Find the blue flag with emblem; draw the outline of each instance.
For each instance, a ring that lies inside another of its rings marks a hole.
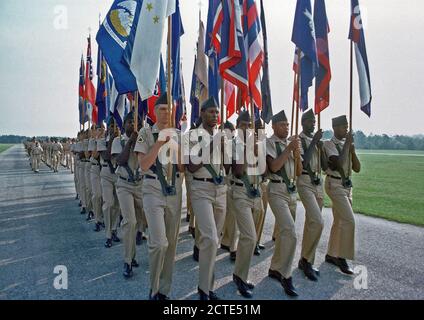
[[[311,2],[310,0],[298,0],[297,2],[292,35],[292,42],[301,50],[300,73],[300,88],[301,92],[300,107],[303,111],[308,110],[308,90],[312,85],[313,80],[315,76],[315,70],[318,63],[318,59],[316,45],[315,27],[312,13]]]
[[[124,51],[127,46],[129,38],[133,38],[136,30],[138,18],[141,10],[142,0],[115,0],[105,18],[97,34],[96,39],[101,50],[108,64],[114,79],[115,86],[120,94],[137,91],[137,83],[135,78],[128,65],[123,60]]]

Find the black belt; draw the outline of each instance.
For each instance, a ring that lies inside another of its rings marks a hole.
[[[146,174],[146,175],[143,176],[144,179],[157,180],[158,180],[160,179],[156,176],[154,176]],[[180,174],[178,173],[176,173],[176,178],[180,178]]]
[[[122,178],[124,177],[119,176],[119,178],[127,182],[134,183],[139,182],[142,180],[140,179],[133,179],[127,178],[129,179],[125,178]]]
[[[214,180],[211,178],[201,178],[193,177],[194,180],[201,181],[205,182],[214,183]]]
[[[91,161],[88,160],[81,160],[81,162],[85,162],[86,163]]]
[[[283,183],[283,181],[281,180],[275,180],[271,179],[270,182],[273,183]]]
[[[342,180],[342,178],[340,177],[335,176],[331,175],[326,175],[329,177],[334,178],[332,179]]]
[[[98,164],[90,163],[95,166],[99,166],[100,167],[102,165]]]
[[[109,167],[109,165],[107,164],[103,164],[100,166],[105,167]]]
[[[230,182],[231,185],[235,185],[240,187],[244,187],[245,185],[242,183],[240,183],[233,181]],[[250,185],[252,188],[256,188],[254,184],[250,184]]]
[[[309,173],[305,171],[302,171],[302,175],[309,175]]]

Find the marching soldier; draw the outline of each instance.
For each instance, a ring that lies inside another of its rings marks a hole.
[[[199,246],[199,280],[198,291],[200,300],[215,300],[219,299],[213,290],[214,286],[214,269],[216,258],[217,249],[219,245],[223,226],[225,220],[227,187],[224,182],[223,158],[215,163],[211,158],[213,150],[219,145],[221,141],[214,141],[217,137],[226,138],[214,131],[217,124],[219,111],[213,96],[202,104],[201,111],[202,124],[195,131],[198,135],[199,140],[195,141],[190,137],[190,150],[200,142],[205,147],[210,147],[211,155],[200,155],[202,159],[209,158],[205,164],[202,160],[198,165],[194,163],[190,157],[189,170],[193,175],[193,180],[191,185],[192,193],[191,199],[194,213],[196,217],[196,229],[198,228],[200,233]]]
[[[263,209],[261,195],[259,189],[259,184],[261,181],[261,175],[249,174],[249,167],[253,172],[256,165],[249,164],[248,158],[258,157],[258,146],[255,142],[249,155],[247,142],[249,134],[247,130],[250,126],[251,120],[249,113],[245,111],[239,114],[237,121],[237,127],[239,135],[233,139],[233,162],[232,166],[231,197],[234,203],[234,211],[235,217],[240,234],[233,276],[233,280],[237,287],[240,294],[246,298],[251,298],[254,285],[248,281],[248,276],[251,260],[254,253],[257,242],[257,234],[255,226],[255,217],[259,216]],[[255,137],[252,141],[256,140]]]
[[[86,221],[91,221],[94,217],[92,197],[91,174],[90,176],[91,164],[90,157],[91,159],[90,143],[93,139],[94,129],[94,125],[91,129],[87,129],[84,138],[83,145],[83,149],[85,156],[84,169],[84,173],[83,177],[85,180],[85,190],[86,204],[88,212]]]
[[[272,120],[273,134],[267,141],[267,161],[269,172],[268,196],[271,209],[275,217],[276,228],[277,230],[275,237],[275,247],[269,271],[269,277],[276,279],[280,282],[283,287],[286,294],[290,296],[296,296],[298,295],[292,281],[292,267],[296,246],[295,218],[296,210],[296,194],[295,177],[302,174],[302,165],[300,157],[299,139],[296,137],[289,142],[287,138],[289,131],[289,123],[288,123],[284,110],[274,116]],[[296,159],[297,166],[295,169],[295,160]]]
[[[297,182],[298,193],[305,209],[305,219],[302,244],[301,257],[298,265],[308,279],[312,281],[317,281],[319,273],[317,269],[313,268],[315,257],[316,249],[318,245],[324,225],[322,217],[323,197],[323,189],[321,181],[321,164],[320,157],[323,156],[322,148],[322,130],[318,130],[314,135],[315,125],[315,115],[311,108],[310,110],[302,115],[301,123],[304,130],[299,135],[301,142],[301,154],[303,162],[303,171]]]
[[[325,258],[326,262],[336,265],[343,273],[352,275],[353,271],[348,264],[346,260],[353,260],[355,251],[355,221],[352,206],[352,184],[350,174],[351,168],[354,172],[359,173],[361,168],[361,164],[356,154],[352,133],[348,131],[348,122],[345,115],[332,119],[332,125],[334,134],[330,141],[324,141],[324,148],[326,156],[328,160],[328,166],[326,173],[325,189],[332,202],[332,209],[334,218],[329,240],[328,248],[328,252]]]
[[[32,168],[35,173],[39,173],[39,167],[41,159],[41,156],[43,152],[43,150],[39,142],[37,141],[35,141],[35,143],[31,150],[31,156],[32,164]]]
[[[150,292],[149,299],[154,300],[167,300],[171,287],[173,270],[181,216],[182,188],[181,173],[185,171],[180,161],[180,132],[170,128],[168,102],[167,95],[165,92],[157,101],[155,105],[155,114],[158,121],[151,127],[145,127],[140,130],[134,151],[138,154],[138,159],[143,175],[143,203],[149,231],[148,243],[150,275]],[[173,164],[165,164],[161,159],[169,147]],[[175,156],[179,157],[176,163]]]
[[[267,191],[268,181],[265,174],[259,185],[262,199],[262,210],[258,212],[257,216],[254,216],[255,222],[255,226],[257,237],[257,243],[255,247],[254,255],[260,256],[260,251],[266,248],[260,241],[262,236],[268,204],[268,198]],[[255,128],[257,137],[259,130],[266,130],[263,122],[260,118],[255,121]]]
[[[106,237],[105,247],[110,248],[113,242],[121,242],[117,235],[117,230],[119,223],[119,204],[116,191],[116,187],[117,177],[115,173],[116,163],[116,158],[111,156],[112,144],[114,138],[119,136],[119,128],[117,127],[113,117],[109,117],[108,126],[106,134],[106,138],[100,137],[97,141],[97,150],[100,154],[100,161],[102,168],[100,173],[101,181],[101,187],[103,202],[102,210],[104,218]]]
[[[103,134],[104,130],[103,126],[101,124],[96,126],[96,129],[93,133],[93,137],[89,142],[89,146],[88,150],[91,152],[91,156],[90,160],[91,164],[90,173],[90,178],[92,194],[92,203],[95,221],[95,226],[94,231],[99,232],[103,223],[102,204],[102,193],[100,181],[100,173],[101,167],[100,160],[100,156],[97,150],[96,143],[97,139]]]
[[[123,243],[124,247],[124,270],[123,274],[125,278],[129,278],[133,276],[132,268],[140,266],[136,260],[136,239],[137,223],[141,223],[142,197],[142,181],[137,156],[134,150],[135,145],[137,141],[137,133],[134,127],[134,114],[131,112],[126,115],[124,122],[125,133],[120,137],[116,137],[113,141],[111,154],[115,157],[118,166],[116,172],[118,178],[116,183],[117,195],[121,212],[123,219],[121,223]]]
[[[53,143],[51,147],[51,151],[52,161],[53,171],[57,173],[59,166],[62,152],[63,154],[63,149],[62,144],[57,140],[59,139],[55,138],[53,139]]]

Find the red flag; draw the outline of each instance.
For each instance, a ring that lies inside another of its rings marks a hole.
[[[97,117],[98,112],[97,107],[95,102],[96,100],[96,90],[92,82],[93,76],[92,60],[91,53],[91,34],[88,39],[87,56],[85,82],[85,87],[84,98],[86,102],[87,108],[87,114],[94,124],[97,124],[98,115]]]
[[[230,118],[235,112],[236,102],[236,92],[235,87],[233,84],[226,80],[224,80],[224,99],[226,107],[226,119]]]

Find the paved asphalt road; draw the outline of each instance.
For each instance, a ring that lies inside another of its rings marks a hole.
[[[93,233],[93,223],[87,223],[84,216],[80,216],[75,195],[73,177],[66,169],[54,175],[44,164],[39,174],[32,173],[22,145],[11,147],[0,156],[0,299],[147,299],[149,290],[148,279],[148,263],[146,242],[136,250],[140,266],[131,280],[125,280],[122,276],[122,243],[107,250],[104,246],[104,233]],[[357,257],[352,266],[366,266],[368,289],[355,289],[353,277],[343,275],[331,265],[323,262],[332,219],[331,210],[325,209],[323,213],[325,220],[325,229],[318,249],[316,265],[320,268],[321,276],[318,283],[310,282],[295,268],[293,278],[302,299],[424,299],[424,229],[373,218],[357,215]],[[193,241],[187,230],[187,224],[183,213],[171,298],[177,299],[197,299],[196,288],[198,273],[198,266],[191,257]],[[261,256],[253,258],[250,277],[255,286],[255,299],[288,299],[277,282],[267,277],[267,273],[273,251],[271,237],[274,220],[272,213],[268,210],[263,239],[266,247]],[[225,299],[241,299],[231,279],[233,265],[227,252],[219,250],[216,265],[217,293]],[[56,265],[65,265],[68,271],[68,290],[58,290],[53,287]],[[296,223],[298,238],[301,237],[304,218],[303,207],[299,204]],[[295,262],[299,259],[300,247],[298,243]]]

